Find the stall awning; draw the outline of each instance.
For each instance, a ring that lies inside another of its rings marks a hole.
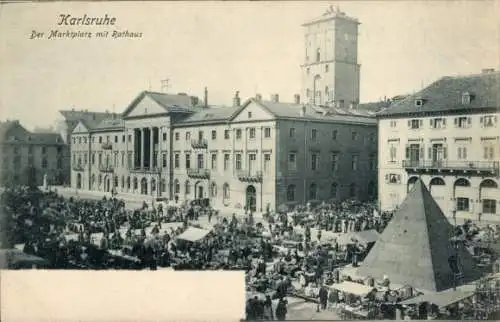
[[[436,305],[440,307],[445,307],[470,297],[475,293],[471,291],[461,291],[457,290],[455,291],[451,290],[447,291],[435,293],[436,292],[424,294],[401,302],[401,304],[405,305],[414,304],[418,304],[424,302],[428,302]]]
[[[368,244],[377,241],[379,237],[379,233],[377,231],[373,230],[365,230],[363,231],[354,232],[350,232],[343,234],[341,234],[337,240],[339,244],[347,244],[352,243],[354,239],[364,244]]]
[[[175,238],[179,239],[194,242],[198,241],[202,239],[210,233],[210,230],[202,229],[193,227],[189,227],[188,229],[181,234]]]
[[[365,296],[370,293],[373,289],[374,288],[365,285],[353,282],[345,281],[344,282],[337,284],[333,284],[330,288],[343,292],[353,294],[359,296]]]

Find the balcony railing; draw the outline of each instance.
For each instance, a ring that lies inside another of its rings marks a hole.
[[[100,165],[99,167],[99,171],[102,172],[112,172],[114,171],[114,167],[111,165]]]
[[[207,141],[204,139],[199,139],[197,140],[192,140],[191,143],[192,148],[199,149],[203,149],[207,148]]]
[[[210,178],[210,170],[206,169],[200,169],[197,168],[193,169],[187,169],[187,175],[192,178],[202,179],[206,179]]]
[[[240,181],[249,182],[262,182],[262,180],[263,176],[262,171],[254,171],[242,170],[237,172],[237,176]]]
[[[142,173],[147,174],[145,173],[156,174],[161,173],[161,168],[157,167],[134,167],[127,170],[132,173]]]
[[[104,142],[106,143],[102,143],[101,147],[103,148],[101,149],[107,150],[111,150],[112,148],[112,143],[108,142]]]
[[[76,171],[83,171],[84,169],[84,168],[82,164],[74,164],[72,167],[73,170]]]
[[[496,161],[465,161],[467,160],[460,161],[438,160],[437,161],[431,160],[403,160],[403,167],[408,171],[436,171],[440,172],[444,171],[449,172],[463,172],[472,174],[477,173],[484,173],[498,175],[500,168],[500,162]]]

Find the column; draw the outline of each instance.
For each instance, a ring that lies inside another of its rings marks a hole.
[[[152,169],[153,167],[154,149],[154,129],[152,126],[150,129],[150,153],[149,158],[150,156],[149,168]]]
[[[144,169],[145,148],[145,129],[143,128],[140,129],[141,137],[141,144],[140,148],[141,154],[141,160],[140,167]]]

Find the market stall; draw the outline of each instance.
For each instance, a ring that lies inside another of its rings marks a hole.
[[[347,281],[334,284],[330,286],[331,290],[343,294],[337,298],[344,298],[344,304],[340,307],[341,313],[346,319],[365,319],[371,317],[372,308],[370,307],[376,291],[373,287],[358,283]]]

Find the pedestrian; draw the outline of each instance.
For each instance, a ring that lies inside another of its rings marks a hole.
[[[278,303],[276,309],[276,316],[277,320],[284,320],[286,319],[287,309],[285,299],[281,298]]]
[[[263,319],[269,321],[269,320],[273,320],[274,318],[272,303],[271,297],[268,295],[266,295],[266,299],[264,303],[263,315]]]

